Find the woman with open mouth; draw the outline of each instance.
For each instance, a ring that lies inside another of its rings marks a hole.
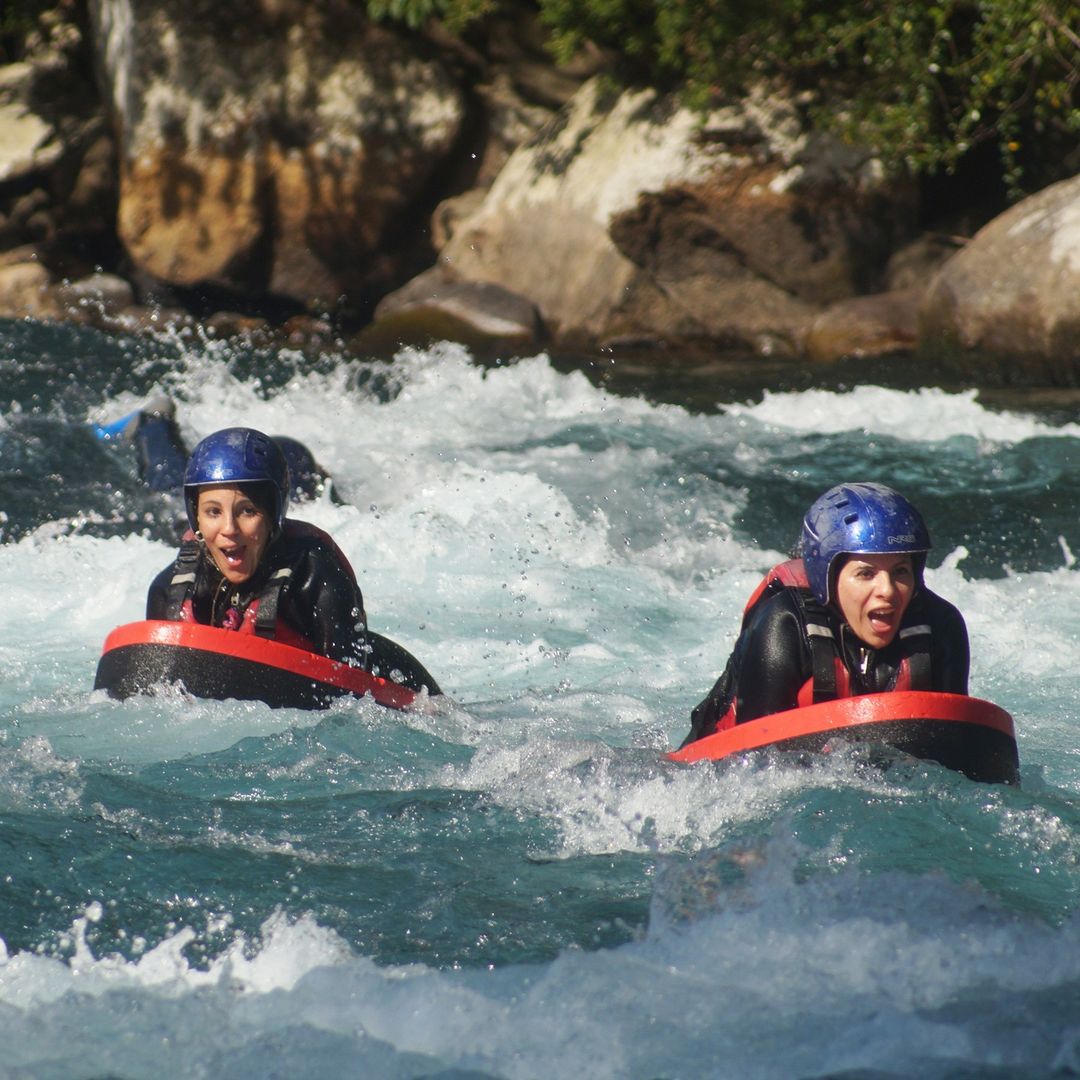
[[[196,445],[184,474],[183,493],[190,531],[183,540],[177,559],[154,579],[147,598],[147,619],[189,621],[267,637],[364,668],[369,656],[363,599],[352,568],[331,537],[315,527],[286,517],[290,488],[289,467],[280,443],[255,429],[238,427],[215,432]]]
[[[968,694],[969,646],[965,621],[957,608],[924,586],[923,575],[931,540],[922,516],[906,498],[881,483],[848,483],[831,488],[814,502],[804,517],[799,556],[772,569],[751,597],[744,612],[741,631],[723,672],[706,698],[691,713],[691,731],[683,745],[734,725],[803,706],[849,696],[904,690]]]

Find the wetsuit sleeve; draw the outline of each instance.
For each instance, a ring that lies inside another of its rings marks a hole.
[[[366,657],[366,617],[361,591],[341,562],[322,541],[309,542],[303,557],[293,565],[292,580],[282,596],[279,614],[298,632],[310,641],[318,652],[331,658],[364,665]]]
[[[811,662],[794,599],[784,590],[761,602],[742,631],[722,674],[708,695],[691,713],[691,730],[682,746],[713,733],[734,700],[738,723],[795,707],[801,687],[810,676]]]
[[[932,640],[931,653],[932,684],[935,691],[967,695],[968,691],[970,659],[969,639],[965,621],[959,610],[952,604],[928,590],[927,600],[931,609]]]
[[[146,619],[162,620],[167,618],[168,602],[167,591],[174,572],[174,564],[171,563],[154,578],[148,590],[146,606]]]
[[[738,670],[735,698],[737,721],[741,723],[797,707],[799,690],[811,675],[812,666],[809,650],[793,598],[785,590],[763,603],[755,613],[736,647]]]
[[[140,474],[151,490],[165,492],[181,492],[188,456],[175,420],[170,417],[158,414],[144,414],[140,417],[134,436],[139,460]]]
[[[734,654],[732,652],[722,673],[706,697],[691,711],[691,730],[680,746],[685,746],[715,732],[719,723],[729,708],[733,695],[734,673]]]

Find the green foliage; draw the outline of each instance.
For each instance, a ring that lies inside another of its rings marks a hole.
[[[804,5],[842,9],[843,20],[825,20],[820,9],[804,25],[812,27],[810,35],[798,35],[798,64],[786,58],[795,77],[821,73],[826,88],[844,95],[850,105],[842,117],[823,116],[850,136],[882,147],[917,173],[952,167],[972,148],[993,141],[998,147],[1008,185],[1016,195],[1023,189],[1023,161],[1028,160],[1037,171],[1079,144],[1080,106],[1075,89],[1080,76],[1080,39],[1069,27],[1080,27],[1080,4],[1024,0],[950,0],[938,3]]]
[[[0,0],[0,63],[11,62],[22,57],[26,39],[36,26],[38,18],[47,5],[46,0]]]
[[[556,54],[565,58],[587,38],[621,53],[655,81],[685,80],[694,100],[745,91],[755,80],[777,81],[809,94],[818,119],[849,137],[879,147],[893,163],[920,173],[952,168],[967,151],[990,141],[996,142],[1014,194],[1023,187],[1023,162],[1043,171],[1079,145],[1080,5],[1072,0],[769,0],[756,4],[730,0],[540,0],[544,19],[551,28]]]
[[[403,23],[415,30],[431,20],[439,20],[451,31],[457,33],[495,9],[498,5],[498,0],[366,0],[367,13],[375,20],[390,20]]]
[[[951,168],[976,146],[996,144],[1013,194],[1053,177],[1053,170],[1080,170],[1080,137],[1080,0],[602,0],[535,0],[555,57],[566,61],[588,43],[607,52],[621,77],[665,86],[684,85],[691,101],[699,103],[741,93],[758,81],[782,85],[801,94],[818,120],[851,139],[877,147],[892,164],[922,173]],[[365,0],[372,16],[397,18],[414,26],[436,18],[457,32],[496,9],[513,12],[515,0]]]

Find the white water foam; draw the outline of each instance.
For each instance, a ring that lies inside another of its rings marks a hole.
[[[1080,435],[1080,426],[1072,423],[1054,427],[1022,413],[990,411],[978,403],[976,390],[951,393],[936,388],[902,391],[873,386],[859,386],[844,394],[820,389],[793,393],[766,393],[759,405],[727,405],[724,411],[734,417],[749,417],[766,424],[801,432],[830,433],[861,431],[921,442],[933,442],[965,436],[1002,443],[1016,443],[1039,436],[1074,438]]]
[[[136,960],[94,955],[85,938],[103,911],[96,903],[55,944],[65,958],[24,954],[0,958],[0,1032],[4,1033],[6,1074],[14,1076],[216,1076],[319,1075],[419,1077],[459,1068],[498,1077],[580,1076],[604,1080],[629,1077],[783,1077],[881,1069],[889,1075],[943,1075],[951,1068],[1070,1069],[1080,1043],[1068,1018],[1070,1000],[1080,982],[1080,929],[1074,921],[1058,928],[1004,911],[977,888],[955,886],[941,876],[865,879],[849,872],[799,881],[797,847],[777,838],[758,848],[720,852],[691,865],[666,867],[658,881],[651,928],[644,939],[598,953],[568,952],[549,964],[484,972],[438,972],[424,966],[377,967],[308,919],[268,918],[255,941],[242,936],[206,969],[194,967],[183,953],[195,932],[185,927]]]
[[[929,584],[964,610],[973,641],[972,690],[1015,713],[1028,791],[993,793],[931,772],[927,781],[865,770],[856,754],[808,767],[756,761],[688,768],[661,761],[726,659],[746,595],[779,554],[738,539],[727,526],[747,493],[720,488],[671,497],[654,486],[659,468],[685,450],[722,443],[753,455],[757,425],[787,431],[880,431],[920,443],[964,435],[1001,443],[1077,432],[982,409],[972,396],[862,388],[850,394],[778,394],[710,416],[614,397],[537,359],[484,372],[451,348],[409,354],[383,374],[400,389],[388,403],[353,388],[356,364],[298,378],[275,396],[233,375],[219,350],[191,353],[170,384],[189,440],[235,422],[302,437],[334,475],[351,504],[310,503],[301,514],[332,532],[360,572],[373,625],[412,649],[457,701],[439,714],[377,716],[357,706],[358,723],[439,738],[469,750],[461,759],[386,754],[375,767],[383,790],[443,787],[548,826],[536,859],[600,859],[624,852],[656,860],[649,932],[618,948],[566,951],[553,961],[476,972],[376,965],[364,940],[349,942],[309,917],[272,916],[200,967],[190,947],[211,930],[194,919],[128,959],[95,951],[92,931],[114,900],[103,895],[37,952],[4,952],[0,967],[0,1023],[11,1077],[432,1076],[453,1068],[509,1077],[793,1076],[876,1068],[893,1075],[933,1075],[937,1065],[1074,1069],[1080,1050],[1069,1008],[1079,981],[1076,922],[1041,918],[1037,899],[1005,911],[989,889],[935,872],[868,872],[857,840],[841,833],[810,860],[791,838],[793,814],[809,830],[840,797],[855,804],[854,821],[885,825],[907,807],[966,834],[973,851],[1009,843],[1031,858],[996,870],[1004,879],[1068,873],[1078,856],[1068,797],[1078,790],[1076,665],[1080,577],[1064,551],[1060,569],[988,580],[966,578],[961,549],[928,574]],[[171,696],[117,704],[89,691],[100,644],[112,626],[141,617],[148,580],[173,557],[170,547],[139,537],[103,541],[47,528],[0,550],[0,708],[0,811],[25,814],[80,805],[90,760],[131,766],[170,762],[293,731],[299,740],[322,717]],[[275,856],[289,847],[222,827],[219,843]],[[275,780],[308,778],[326,759],[303,757]],[[904,851],[905,865],[934,865],[933,852]]]

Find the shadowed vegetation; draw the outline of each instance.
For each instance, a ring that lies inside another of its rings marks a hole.
[[[721,97],[742,94],[753,84],[781,87],[797,94],[814,120],[849,139],[877,148],[889,165],[921,176],[954,169],[972,151],[996,148],[1000,172],[1013,198],[1080,170],[1080,3],[1062,0],[766,0],[751,5],[741,0],[538,0],[533,6],[549,32],[552,55],[564,61],[586,46],[610,55],[612,73],[628,81],[683,87],[690,101],[703,106]],[[514,0],[366,0],[373,18],[399,20],[416,29],[432,19],[461,34],[487,16],[521,10]]]

